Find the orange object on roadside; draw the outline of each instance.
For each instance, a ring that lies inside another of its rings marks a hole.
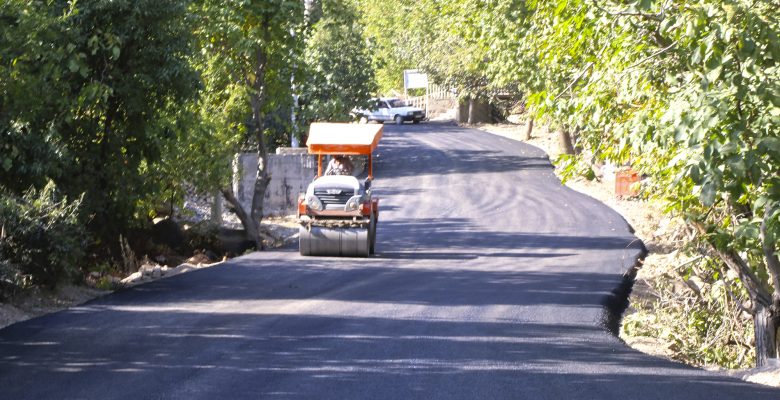
[[[639,173],[630,168],[629,169],[621,170],[616,173],[615,182],[615,195],[620,198],[633,197],[638,196],[639,190],[637,183],[639,182]]]

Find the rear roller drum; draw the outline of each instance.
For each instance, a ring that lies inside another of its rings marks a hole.
[[[336,228],[312,227],[308,229],[302,226],[299,230],[299,251],[301,255],[308,256],[336,256],[359,257],[369,257],[371,246],[370,228]]]

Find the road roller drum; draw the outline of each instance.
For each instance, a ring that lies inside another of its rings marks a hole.
[[[370,231],[368,228],[338,228],[312,227],[308,229],[305,227],[300,227],[299,244],[300,254],[310,256],[334,256],[357,257],[368,257],[370,253],[371,242]]]

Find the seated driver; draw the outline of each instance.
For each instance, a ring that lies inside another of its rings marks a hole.
[[[330,161],[328,165],[326,170],[325,175],[352,175],[354,167],[352,163],[349,158],[343,155],[335,155]]]

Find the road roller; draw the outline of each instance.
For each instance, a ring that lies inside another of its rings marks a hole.
[[[299,239],[299,251],[302,256],[331,256],[366,257],[375,253],[376,235],[378,219],[378,199],[372,197],[371,185],[373,180],[372,155],[382,136],[383,124],[313,123],[310,127],[307,143],[309,153],[317,156],[318,170],[317,175],[305,193],[301,194],[298,201]],[[367,176],[362,180],[354,175],[361,175],[363,171],[344,174],[343,169],[332,175],[323,172],[323,160],[328,156],[332,158],[365,156]]]

